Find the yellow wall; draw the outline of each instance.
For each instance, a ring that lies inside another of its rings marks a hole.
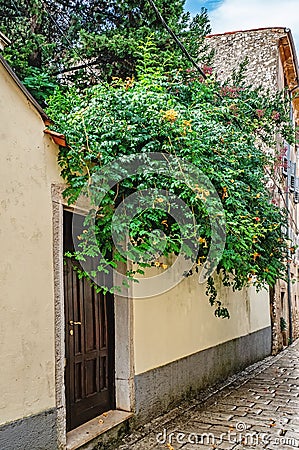
[[[221,298],[224,299],[223,303],[229,310],[231,316],[229,320],[216,318],[205,294],[205,285],[198,284],[198,276],[195,275],[184,280],[173,289],[163,294],[147,299],[134,299],[134,327],[135,373],[138,374],[216,345],[261,329],[270,326],[269,299],[267,291],[256,292],[252,287],[247,290],[233,292],[226,288],[221,287]],[[135,287],[135,292],[141,288]]]
[[[56,158],[58,149],[43,132],[45,126],[39,115],[0,64],[0,139],[1,145],[0,162],[0,325],[0,424],[43,411],[55,406],[54,375],[54,316],[52,226],[51,182],[60,181]]]

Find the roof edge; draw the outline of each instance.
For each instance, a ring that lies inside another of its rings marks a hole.
[[[298,63],[298,59],[297,55],[294,41],[291,30],[289,28],[285,28],[289,42],[292,54],[292,58],[293,60],[296,73],[297,86],[298,84],[299,86],[299,72]]]
[[[55,143],[56,144],[63,147],[67,147],[66,139],[64,135],[62,134],[49,129],[45,129],[44,132],[46,134],[50,135],[53,140]]]
[[[204,36],[207,38],[215,37],[218,36],[234,34],[239,33],[250,32],[268,30],[282,30],[286,31],[287,30],[286,27],[282,27],[280,26],[274,27],[265,27],[249,29],[241,30],[237,30],[220,33],[211,34]]]
[[[5,45],[10,45],[11,43],[10,39],[0,31],[0,39],[4,44]]]
[[[23,84],[17,76],[13,70],[7,62],[3,57],[4,56],[0,55],[0,62],[19,88],[23,93],[27,99],[34,107],[38,112],[44,122],[50,122],[49,118],[43,109],[32,95]]]

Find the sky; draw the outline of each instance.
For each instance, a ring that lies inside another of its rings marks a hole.
[[[278,26],[290,28],[294,39],[298,58],[299,60],[299,0],[186,0],[185,9],[193,15],[200,12],[201,8],[204,7],[208,10],[208,14],[211,22],[212,29],[212,33],[220,33],[230,31],[250,29],[253,28]]]

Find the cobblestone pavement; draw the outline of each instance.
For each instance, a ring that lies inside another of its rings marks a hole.
[[[299,448],[299,341],[297,341],[277,356],[267,358],[263,361],[252,366],[236,376],[232,377],[224,384],[215,389],[205,393],[205,397],[183,402],[180,406],[154,420],[139,430],[124,438],[116,450],[178,450],[243,449],[259,449],[278,450]]]

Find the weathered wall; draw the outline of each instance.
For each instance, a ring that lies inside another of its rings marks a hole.
[[[270,354],[271,350],[271,336],[269,302],[269,296],[267,291],[256,292],[253,288],[239,292],[233,292],[224,286],[220,290],[220,297],[232,316],[229,320],[216,318],[205,294],[205,285],[199,284],[195,275],[186,279],[170,291],[147,299],[134,300],[134,335],[136,410],[141,421],[146,420],[163,410],[188,392],[195,392],[225,378],[249,364]]]
[[[244,73],[247,83],[256,87],[261,85],[265,88],[274,91],[278,89],[278,76],[279,54],[278,43],[280,38],[286,34],[284,28],[273,28],[266,29],[243,31],[221,34],[223,35],[213,35],[207,38],[207,43],[214,49],[215,53],[213,61],[213,65],[220,81],[224,81],[231,76],[233,70],[238,70],[240,64],[246,60],[249,60]]]
[[[241,63],[247,58],[248,64],[244,73],[246,83],[255,87],[261,86],[271,92],[281,91],[286,88],[292,89],[298,82],[296,76],[296,60],[291,43],[292,39],[289,32],[282,28],[269,28],[265,29],[242,31],[209,36],[206,41],[215,51],[215,55],[213,65],[219,79],[222,83],[231,76],[233,70],[237,70]],[[276,284],[272,305],[273,333],[273,353],[277,353],[288,342],[289,332],[289,325],[286,332],[281,333],[280,322],[281,318],[285,319],[288,325],[288,301],[287,286],[285,282],[281,281]],[[292,281],[291,288],[293,325],[293,337],[299,337],[299,305],[298,262],[294,257],[291,266],[291,277]],[[289,196],[290,223],[296,236],[296,231],[294,223],[298,223],[299,208],[294,202],[294,197],[291,192]],[[297,161],[297,178],[299,175],[298,153],[296,147],[290,147],[290,157],[293,163]],[[279,195],[276,188],[275,200],[278,205],[285,209],[286,199]],[[286,193],[288,189],[285,178],[280,176],[276,182],[280,183],[281,190]],[[299,117],[298,105],[295,94],[292,105],[294,117]],[[294,245],[298,244],[294,240]]]
[[[271,350],[270,305],[268,292],[264,291],[258,293],[252,288],[237,293],[221,287],[221,297],[231,313],[230,320],[216,319],[205,295],[205,286],[198,284],[195,276],[187,279],[170,291],[149,299],[134,300],[134,338],[136,401],[137,412],[143,416],[148,416],[148,411],[157,411],[167,407],[167,403],[188,390],[200,389],[269,354]],[[231,33],[209,37],[207,41],[215,50],[214,67],[220,80],[224,81],[231,76],[233,69],[237,70],[246,57],[249,61],[244,74],[248,83],[256,87],[262,85],[273,92],[284,87],[284,77],[279,50],[279,39],[286,34],[283,28]]]
[[[54,305],[53,294],[53,259],[51,183],[61,181],[56,160],[57,148],[43,132],[45,127],[41,118],[17,87],[0,63],[0,140],[1,144],[0,161],[0,282],[1,286],[0,313],[1,320],[0,339],[0,365],[1,369],[0,386],[0,425],[25,417],[48,411],[54,421],[55,393]]]
[[[134,323],[135,373],[139,374],[200,351],[270,326],[269,299],[267,290],[256,293],[253,288],[246,290],[234,292],[224,287],[220,287],[220,297],[229,310],[231,316],[229,320],[216,318],[205,294],[205,285],[198,283],[196,275],[184,280],[173,289],[163,294],[147,299],[139,299],[134,301]]]
[[[250,334],[233,339],[185,357],[135,376],[135,392],[137,420],[144,422],[175,405],[183,398],[192,397],[204,389],[224,380],[253,363],[269,355],[271,351],[271,328],[267,327]]]

